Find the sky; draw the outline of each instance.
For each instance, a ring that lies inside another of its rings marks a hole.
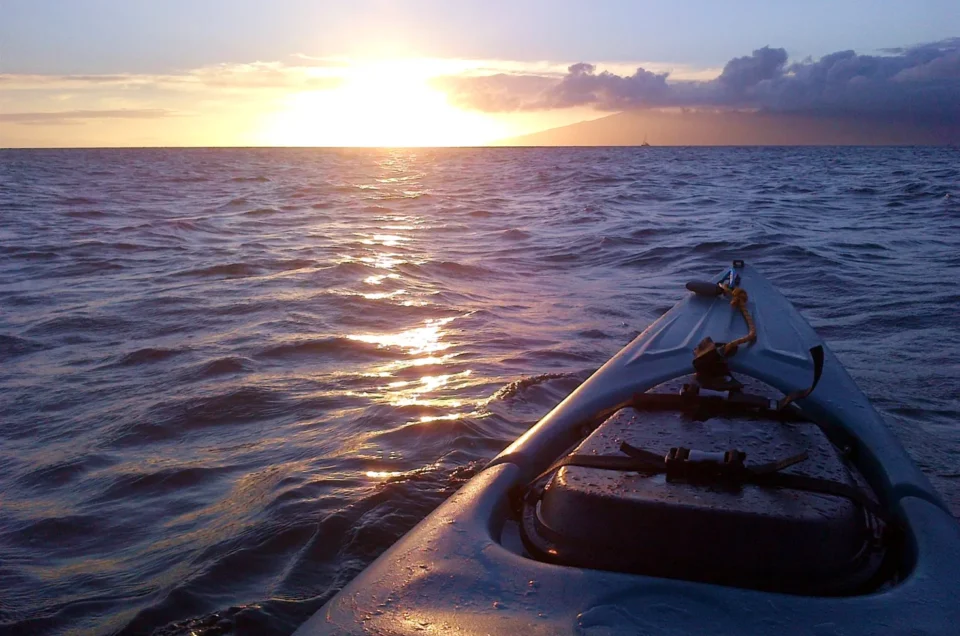
[[[695,109],[873,118],[960,126],[960,12],[956,0],[876,1],[758,1],[464,0],[325,0],[1,0],[0,5],[0,146],[422,146],[479,145],[630,110]]]

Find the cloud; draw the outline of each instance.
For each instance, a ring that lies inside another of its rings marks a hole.
[[[494,75],[452,76],[436,78],[432,84],[445,92],[455,105],[491,112],[527,110],[542,110],[589,105],[608,110],[619,110],[644,104],[653,105],[659,95],[669,90],[666,83],[667,73],[655,73],[639,68],[632,76],[621,76],[605,71],[597,74],[595,65],[581,63],[569,66],[567,75],[547,75],[499,73]]]
[[[79,110],[47,112],[0,113],[0,121],[22,124],[39,125],[54,125],[75,123],[82,120],[103,119],[154,119],[168,117],[174,115],[173,111],[153,108],[155,109],[126,109],[104,110]]]
[[[326,90],[338,87],[344,81],[341,77],[322,74],[324,67],[318,66],[288,66],[278,63],[257,62],[250,64],[223,64],[196,70],[189,75],[190,80],[206,87],[225,88],[278,89]]]
[[[221,90],[326,90],[336,88],[342,84],[343,78],[334,74],[327,65],[292,66],[276,62],[256,62],[245,64],[219,64],[177,73],[159,74],[96,74],[52,75],[32,74],[0,74],[0,90],[69,90],[142,89],[153,89],[187,91],[213,88]]]
[[[632,76],[622,76],[607,72],[596,73],[596,67],[590,64],[580,63],[569,67],[568,72],[558,83],[545,91],[540,102],[541,107],[552,108],[601,104],[604,109],[615,110],[659,103],[669,90],[666,80],[668,73],[657,74],[639,67]]]
[[[721,74],[716,80],[719,85],[728,90],[738,93],[746,91],[763,81],[771,80],[782,75],[783,68],[787,60],[787,53],[783,48],[772,49],[768,46],[754,51],[752,55],[735,58],[727,62]]]
[[[529,109],[531,104],[544,92],[556,85],[558,81],[557,76],[497,73],[498,74],[471,76],[446,76],[435,79],[431,84],[446,93],[453,104],[488,112],[505,112]]]
[[[735,109],[757,109],[771,112],[840,114],[907,115],[960,123],[960,37],[907,48],[887,50],[885,55],[860,55],[853,51],[836,52],[816,60],[809,59],[790,64],[785,49],[763,47],[746,56],[731,59],[715,79],[695,81],[672,81],[668,72],[654,73],[640,66],[632,75],[598,72],[594,65],[581,63],[570,66],[565,75],[533,74],[499,74],[437,79],[437,84],[445,89],[454,104],[490,112],[532,110],[586,106],[611,111],[648,108],[681,107]]]
[[[893,78],[894,80],[909,81],[938,80],[960,80],[960,49],[935,58],[928,62],[901,70]]]
[[[313,56],[302,53],[293,53],[290,57],[309,61],[311,66],[317,67],[338,68],[349,68],[352,64],[348,58],[340,57],[331,57],[327,56],[323,57]]]

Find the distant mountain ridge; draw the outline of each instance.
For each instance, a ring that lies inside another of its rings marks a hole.
[[[960,126],[921,121],[893,121],[882,118],[738,111],[638,110],[618,113],[602,118],[499,141],[494,144],[500,146],[641,146],[645,136],[652,146],[725,145],[951,145],[960,143]]]

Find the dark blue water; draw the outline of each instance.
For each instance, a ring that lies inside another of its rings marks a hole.
[[[289,633],[346,582],[682,295],[684,280],[717,272],[733,257],[742,257],[771,277],[823,335],[954,509],[960,513],[960,156],[956,149],[649,149],[299,150],[114,150],[0,151],[0,631],[15,633]]]

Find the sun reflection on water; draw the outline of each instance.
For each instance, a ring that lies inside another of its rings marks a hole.
[[[451,349],[454,345],[445,339],[451,333],[447,327],[456,317],[428,319],[422,326],[394,333],[380,334],[356,334],[347,337],[354,340],[374,344],[380,347],[402,349],[405,354],[416,357],[394,360],[383,367],[373,376],[391,380],[381,384],[370,396],[376,395],[379,399],[397,408],[421,410],[408,424],[453,421],[480,415],[472,407],[473,403],[465,404],[460,395],[463,388],[468,386],[472,370],[468,369],[449,373],[422,375],[416,380],[396,379],[396,374],[421,366],[443,365],[455,357],[456,353],[442,353]]]
[[[388,332],[365,331],[348,335],[348,339],[389,350],[392,355],[368,370],[369,384],[357,394],[390,408],[373,437],[387,431],[392,433],[410,427],[419,427],[423,434],[449,435],[460,420],[484,417],[481,401],[463,397],[471,387],[473,371],[456,362],[459,355],[460,333],[451,323],[464,316],[428,318],[417,324],[406,324]],[[412,268],[432,261],[425,242],[416,232],[430,229],[430,224],[425,218],[384,210],[384,215],[372,220],[372,225],[353,235],[357,252],[339,255],[343,262],[363,263],[368,269],[357,279],[352,292],[371,300],[403,307],[432,307],[431,290],[420,282],[405,280],[416,273]],[[397,166],[383,165],[385,175],[376,181],[378,192],[376,198],[415,198],[427,193],[418,180],[391,174]],[[411,473],[406,465],[398,466],[399,456],[368,467],[360,473],[370,480],[385,481],[407,478]],[[418,467],[411,472],[424,471],[431,467]]]
[[[420,421],[424,423],[436,421],[452,421],[461,419],[469,414],[459,413],[453,413],[448,415],[436,416],[421,416]]]
[[[383,269],[392,269],[409,261],[400,257],[400,254],[377,254],[376,256],[362,257],[358,260],[361,262],[371,265],[376,268]]]
[[[372,300],[377,300],[395,297],[396,296],[403,295],[407,293],[405,289],[400,289],[390,292],[368,293],[362,295],[364,298]]]
[[[398,235],[386,234],[376,234],[371,237],[361,240],[361,243],[365,245],[382,245],[386,247],[396,247],[405,242],[411,241],[411,238]]]
[[[433,391],[448,384],[451,377],[451,375],[443,375],[439,376],[425,376],[420,379],[423,386],[422,390],[425,392]],[[465,374],[469,375],[469,371],[466,371]]]
[[[371,285],[381,285],[385,279],[399,279],[400,277],[398,274],[392,273],[391,274],[373,275],[369,276],[363,280],[363,283]]]
[[[349,339],[385,347],[395,347],[404,349],[408,355],[418,355],[434,353],[448,349],[452,346],[449,342],[441,342],[441,338],[447,334],[441,328],[453,321],[454,317],[427,320],[425,326],[411,329],[393,334],[371,334],[349,335]]]
[[[456,410],[456,412],[441,414],[429,414],[420,416],[419,421],[423,423],[438,421],[450,421],[457,420],[472,414],[462,412],[465,403],[460,399],[443,396],[444,392],[457,392],[465,386],[472,372],[468,369],[461,372],[434,376],[430,375],[421,377],[418,381],[396,381],[387,384],[384,389],[391,393],[386,397],[393,406],[402,407],[414,407],[418,406],[438,410]]]
[[[403,472],[395,471],[366,471],[365,474],[368,478],[379,479],[386,479],[399,477],[403,475]]]

